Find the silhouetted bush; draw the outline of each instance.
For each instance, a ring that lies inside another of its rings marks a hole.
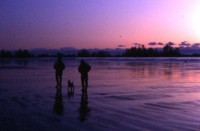
[[[160,52],[158,50],[151,48],[146,49],[144,45],[141,46],[143,47],[133,47],[129,49],[126,49],[123,55],[123,56],[128,57],[149,57],[160,56]]]
[[[10,52],[5,50],[1,50],[0,53],[0,57],[3,58],[12,58],[13,56],[14,55]]]
[[[24,50],[18,49],[20,50],[16,51],[14,56],[17,58],[29,58],[34,56],[27,51],[29,50]]]
[[[170,42],[168,43],[164,46],[162,51],[158,51],[157,49],[150,48],[146,49],[144,46],[144,45],[137,47],[133,47],[129,49],[126,49],[123,55],[123,56],[128,57],[152,57],[163,56],[168,57],[175,56],[173,57],[181,56],[181,54],[179,48],[174,48],[170,45],[174,45],[172,44],[174,43]]]
[[[90,57],[90,52],[88,50],[84,49],[80,50],[78,53],[78,57]]]
[[[12,58],[13,56],[13,55],[10,51],[2,50],[1,49],[0,56],[2,58]]]
[[[93,57],[110,57],[112,55],[110,53],[106,51],[101,50],[97,52],[93,52],[91,55]]]
[[[174,48],[172,47],[168,44],[166,44],[163,48],[163,56],[168,56],[166,57],[175,56],[180,56],[181,55],[179,49],[180,48]]]

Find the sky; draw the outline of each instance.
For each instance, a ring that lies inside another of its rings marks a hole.
[[[148,42],[159,42],[166,43],[171,41],[178,44],[184,41],[191,43],[200,43],[200,0],[0,0],[0,49],[17,49],[48,48],[50,49],[66,47],[85,48],[112,48],[123,47],[128,48],[133,46],[133,43],[141,43],[148,47]]]

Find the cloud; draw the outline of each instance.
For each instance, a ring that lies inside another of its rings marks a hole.
[[[165,45],[163,43],[159,42],[158,41],[157,45]]]
[[[155,42],[150,42],[147,44],[153,46],[156,45],[158,44]]]
[[[126,47],[126,45],[118,45],[119,49],[120,48]]]
[[[136,43],[131,44],[134,46],[140,46],[142,44]]]
[[[166,45],[172,46],[175,45],[173,42],[168,42]]]
[[[190,45],[191,44],[186,41],[184,41],[180,43],[179,46],[182,47],[189,47]]]
[[[164,44],[160,42],[156,43],[158,42],[149,42],[148,45],[153,46],[158,45],[159,46],[163,46]]]

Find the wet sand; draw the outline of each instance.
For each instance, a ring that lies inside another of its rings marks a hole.
[[[84,99],[82,96],[80,80],[80,75],[77,70],[79,63],[79,59],[65,59],[66,69],[64,73],[62,91],[61,95],[56,94],[55,81],[53,67],[54,59],[30,60],[23,62],[10,61],[0,66],[0,122],[0,130],[78,130],[167,130],[200,130],[200,59],[189,59],[187,63],[184,62],[186,58],[178,59],[160,59],[155,61],[155,59],[129,59],[125,60],[113,59],[87,59],[88,63],[93,67],[89,75],[89,81],[88,98]],[[67,92],[67,80],[74,80],[75,88],[75,92],[73,96],[69,96]]]

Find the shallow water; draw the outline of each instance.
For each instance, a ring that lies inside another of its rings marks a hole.
[[[55,61],[54,57],[46,59],[0,60],[0,66],[0,129],[3,130],[89,130],[200,130],[200,58],[104,58],[100,59],[96,58],[89,58],[85,60],[93,67],[89,75],[89,80],[88,99],[82,99],[80,76],[77,69],[81,58],[66,58],[64,61],[66,68],[63,75],[63,81],[62,96],[57,96],[56,93],[53,65]],[[68,96],[67,91],[67,80],[72,80],[75,85],[75,92],[73,96]]]

